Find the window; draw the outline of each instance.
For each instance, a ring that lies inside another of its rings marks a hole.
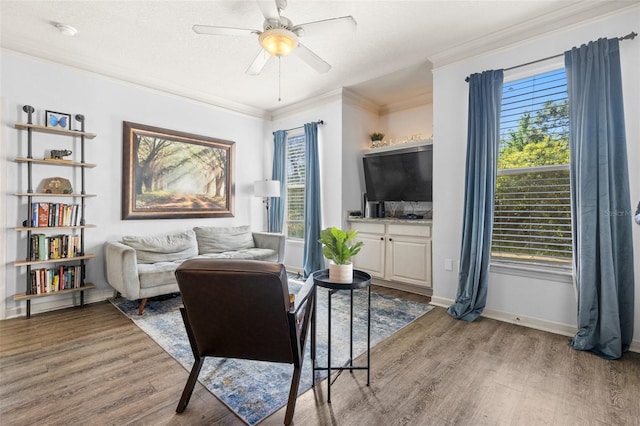
[[[570,268],[572,255],[572,233],[570,204],[569,151],[569,126],[566,73],[561,69],[506,83],[503,87],[499,151],[495,198],[494,228],[492,243],[492,261]]]
[[[287,193],[286,234],[289,239],[304,239],[304,208],[305,186],[305,138],[303,134],[297,135],[288,135],[287,140]]]

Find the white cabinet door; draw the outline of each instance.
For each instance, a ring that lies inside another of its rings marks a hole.
[[[387,279],[400,282],[404,282],[422,286],[431,287],[431,240],[429,239],[393,235],[389,235],[387,245]]]
[[[378,234],[373,234],[359,233],[355,239],[357,241],[362,241],[364,245],[356,256],[352,258],[354,268],[368,273],[373,277],[380,278],[384,278],[385,272],[385,240],[384,235]]]

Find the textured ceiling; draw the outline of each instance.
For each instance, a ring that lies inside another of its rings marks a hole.
[[[291,0],[282,14],[298,24],[352,14],[358,24],[356,32],[344,34],[328,33],[300,38],[302,43],[333,66],[327,74],[319,74],[295,56],[282,58],[280,65],[282,101],[278,101],[278,60],[271,60],[259,76],[248,76],[245,71],[260,49],[256,36],[216,36],[195,34],[190,27],[195,24],[262,29],[263,17],[255,1],[2,1],[0,5],[1,19],[1,47],[8,49],[256,115],[267,115],[300,101],[320,96],[345,87],[374,104],[384,106],[414,97],[427,96],[431,93],[431,57],[455,59],[455,54],[466,55],[481,53],[477,42],[487,39],[482,49],[495,48],[638,3],[638,1],[499,0],[455,1],[416,0],[412,1],[325,1]],[[55,27],[54,23],[65,23],[78,29],[74,37],[63,36]]]

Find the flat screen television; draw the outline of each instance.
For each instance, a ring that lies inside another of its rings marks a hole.
[[[432,145],[428,145],[401,150],[365,155],[363,160],[366,194],[368,201],[432,201],[433,155]]]

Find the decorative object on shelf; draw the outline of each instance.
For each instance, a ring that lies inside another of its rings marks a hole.
[[[46,109],[45,114],[45,127],[57,127],[68,130],[71,130],[71,114],[64,113],[51,111]]]
[[[72,150],[50,150],[50,158],[53,159],[59,160],[70,161],[71,160],[63,159],[64,156],[68,156],[72,154]]]
[[[371,134],[370,135],[371,141],[373,142],[377,141],[381,141],[383,140],[385,135],[384,133],[375,132]]]
[[[73,192],[72,186],[69,180],[65,178],[59,177],[54,177],[50,178],[47,178],[42,181],[41,190],[40,192],[50,194],[72,194]]]
[[[233,217],[234,189],[232,166],[235,162],[234,156],[235,142],[123,121],[123,165],[122,220],[141,219],[168,219],[214,217]]]
[[[415,145],[426,145],[434,143],[432,137],[427,138],[422,134],[412,134],[414,135],[405,136],[396,139],[392,138],[382,140],[372,144],[371,148],[391,147],[393,146],[406,144]]]
[[[274,180],[264,180],[260,181],[254,181],[254,196],[263,198],[263,202],[265,206],[267,214],[267,220],[269,216],[268,212],[270,203],[270,198],[275,197],[280,197],[280,181]],[[271,233],[271,228],[267,230]]]
[[[361,240],[350,245],[348,243],[357,236],[358,232],[355,230],[344,231],[335,227],[332,227],[321,230],[319,242],[323,245],[323,255],[330,260],[329,271],[329,277],[331,281],[338,283],[351,283],[353,279],[353,265],[350,261],[351,257],[355,256],[360,250],[364,244]]]
[[[381,144],[383,140],[385,135],[384,133],[375,132],[369,135],[371,140],[371,147],[376,147],[381,146]]]
[[[636,224],[640,225],[640,203],[639,201],[635,214],[635,220]]]

